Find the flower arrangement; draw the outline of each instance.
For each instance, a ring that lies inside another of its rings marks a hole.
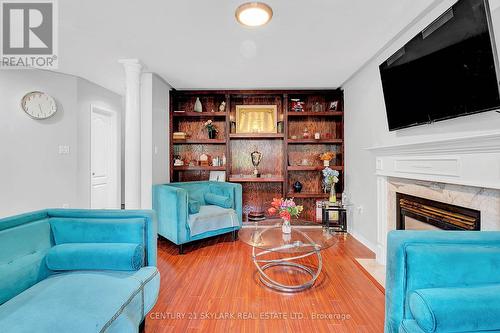
[[[320,160],[324,161],[328,161],[332,160],[335,156],[335,153],[330,151],[323,153],[319,155]]]
[[[328,167],[327,167],[322,171],[323,177],[323,185],[325,192],[330,191],[332,187],[335,184],[339,181],[339,172]]]
[[[217,132],[218,134],[218,130],[216,126],[213,122],[212,120],[207,120],[204,124],[204,128],[206,128],[208,132],[209,137],[210,139],[214,139],[216,135]]]
[[[336,155],[335,152],[328,151],[319,155],[320,160],[324,161],[323,162],[323,165],[327,167],[329,166],[330,162],[335,156]]]
[[[278,213],[280,217],[286,221],[290,221],[291,217],[298,217],[303,210],[303,206],[295,204],[293,198],[289,199],[279,198],[273,198],[271,206],[268,210],[269,215],[274,215]]]
[[[212,131],[218,132],[218,130],[216,126],[213,122],[212,120],[207,120],[204,124],[204,126],[209,132]]]

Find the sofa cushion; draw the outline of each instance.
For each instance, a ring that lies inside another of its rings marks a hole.
[[[477,331],[500,330],[500,284],[450,288],[433,288],[416,290],[409,295],[409,305],[412,315],[419,325],[424,331],[429,333],[438,332],[462,332]]]
[[[133,270],[137,270],[143,266],[144,262],[144,249],[141,244],[125,243],[67,243],[54,246],[48,253],[46,257],[46,263],[48,268],[55,271],[74,270],[122,270],[126,271]]]
[[[188,202],[188,206],[189,214],[195,214],[199,212],[201,204],[198,200],[189,199]]]
[[[399,328],[399,333],[425,333],[419,326],[417,322],[414,320],[403,320]]]
[[[239,226],[239,222],[236,213],[233,209],[228,209],[213,205],[205,205],[200,208],[200,213],[189,215],[188,222],[191,237],[212,231],[219,230],[236,226]]]
[[[109,272],[89,271],[67,272],[54,275],[42,281],[0,306],[0,327],[8,328],[9,332],[23,333],[34,332],[41,333],[64,332],[105,332],[136,333],[139,324],[156,300],[158,291],[159,273],[155,267],[145,267],[136,272]]]
[[[226,196],[224,196],[212,193],[205,193],[205,202],[210,205],[214,205],[218,206],[222,208],[232,208],[232,201],[230,197]]]
[[[49,220],[56,244],[71,243],[114,243],[123,242],[136,243],[145,245],[145,218],[104,218],[54,217]]]
[[[0,305],[47,277],[50,273],[45,263],[45,256],[52,246],[50,226],[47,219],[42,219],[29,222],[19,225],[12,223],[10,228],[0,230]]]

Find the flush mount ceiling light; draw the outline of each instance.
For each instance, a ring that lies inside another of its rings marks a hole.
[[[255,27],[264,25],[270,21],[273,15],[271,7],[264,3],[258,2],[250,2],[241,5],[237,8],[235,13],[236,19],[240,24],[251,27]]]

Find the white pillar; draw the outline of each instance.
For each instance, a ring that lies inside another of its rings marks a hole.
[[[141,206],[141,122],[140,99],[140,85],[142,66],[138,59],[123,59],[118,61],[124,66],[126,83],[125,106],[125,154],[124,158],[125,164],[125,209],[139,209]]]
[[[379,264],[386,265],[387,242],[388,224],[388,189],[388,182],[387,177],[378,175],[377,178],[377,239],[376,260]]]

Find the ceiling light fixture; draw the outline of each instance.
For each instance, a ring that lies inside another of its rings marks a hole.
[[[240,24],[251,27],[255,27],[264,25],[270,21],[273,15],[271,7],[264,3],[258,2],[249,2],[241,5],[237,8],[235,13],[236,19]]]

